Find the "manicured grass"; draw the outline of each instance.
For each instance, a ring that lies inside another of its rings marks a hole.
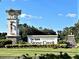
[[[28,55],[33,56],[36,52],[37,55],[44,54],[48,53],[59,54],[60,51],[65,52],[66,52],[71,56],[75,56],[73,55],[79,54],[79,48],[74,48],[66,49],[62,48],[64,49],[60,48],[58,49],[48,48],[0,48],[0,56],[21,56],[23,54],[30,54]]]

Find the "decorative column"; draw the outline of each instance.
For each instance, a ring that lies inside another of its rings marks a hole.
[[[15,10],[11,9],[6,11],[8,15],[8,19],[7,17],[8,23],[8,28],[7,37],[6,35],[7,39],[12,40],[12,44],[16,44],[18,39],[19,39],[19,29],[18,24],[19,26],[19,21],[18,17],[21,13],[21,10]]]
[[[72,35],[68,35],[67,43],[68,41],[70,43],[70,47],[76,47],[76,42],[74,36],[75,35],[70,34]]]

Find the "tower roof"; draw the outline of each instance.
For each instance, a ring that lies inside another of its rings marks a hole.
[[[20,15],[21,14],[21,10],[18,10],[10,9],[5,11],[10,15]]]

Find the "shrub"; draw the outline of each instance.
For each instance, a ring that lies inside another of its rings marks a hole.
[[[19,48],[30,47],[28,45],[24,44],[19,44],[11,45],[13,44],[9,44],[4,46],[7,48]]]
[[[62,48],[67,48],[67,44],[59,44],[59,47]]]
[[[59,44],[47,45],[33,45],[23,44],[19,44],[11,45],[13,44],[9,44],[4,46],[7,48],[29,48],[27,47],[32,48],[32,47],[37,48],[55,48],[53,49],[60,48],[66,48],[66,44]]]
[[[19,58],[22,59],[32,59],[32,57],[29,57],[25,55],[23,55]]]
[[[5,47],[5,45],[10,44],[12,44],[12,41],[10,40],[0,40],[0,48],[3,47]]]
[[[66,53],[64,53],[63,58],[64,59],[71,59],[71,57]]]
[[[62,44],[66,44],[67,42],[63,40],[59,40],[59,42],[57,43]]]
[[[31,44],[22,40],[20,40],[16,43],[19,44]]]
[[[75,59],[79,59],[79,55],[75,55],[74,58]]]
[[[66,53],[60,52],[60,54],[59,55],[51,54],[46,53],[48,54],[41,54],[40,56],[36,56],[38,55],[36,53],[35,56],[30,57],[28,54],[20,56],[20,59],[68,59],[72,59],[72,57],[71,57]],[[76,59],[79,59],[79,55],[77,55],[73,58]],[[32,57],[33,57],[34,58],[32,58]]]
[[[11,48],[13,47],[9,44],[4,46],[6,47],[4,48]]]
[[[39,55],[39,59],[71,59],[71,57],[66,53],[62,54],[64,53],[60,52],[60,55],[50,54],[45,54],[43,55],[42,53],[40,57]]]

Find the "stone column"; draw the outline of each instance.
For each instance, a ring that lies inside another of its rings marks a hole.
[[[8,23],[8,28],[7,37],[6,35],[7,39],[12,40],[12,44],[16,44],[16,43],[19,38],[19,27],[18,29],[19,21],[18,17],[21,13],[21,10],[17,10],[11,9],[6,11],[8,15],[8,19],[7,17]]]
[[[67,42],[72,46],[70,47],[75,47],[76,46],[76,42],[74,36],[75,35],[68,35],[68,37]]]

